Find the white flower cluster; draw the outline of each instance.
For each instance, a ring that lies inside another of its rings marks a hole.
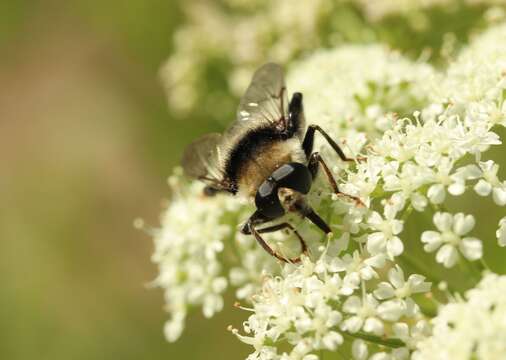
[[[413,356],[413,360],[445,360],[450,359],[469,360],[473,359],[488,360],[503,359],[506,353],[506,296],[506,277],[491,273],[485,275],[476,288],[467,292],[464,300],[455,300],[441,307],[438,314],[432,321],[433,327],[432,336],[419,342]]]
[[[348,156],[363,158],[352,165],[342,163],[324,142],[317,141],[316,146],[334,173],[343,192],[360,198],[364,206],[332,193],[321,178],[309,195],[309,200],[317,212],[325,215],[333,231],[332,237],[325,237],[306,221],[289,219],[309,245],[311,255],[298,264],[279,265],[260,248],[250,236],[236,235],[236,227],[252,210],[240,199],[224,196],[204,197],[199,184],[181,185],[179,175],[170,179],[176,194],[162,220],[162,227],[155,236],[156,251],[153,258],[160,268],[160,275],[154,283],[166,289],[167,310],[172,314],[165,331],[169,340],[175,340],[181,333],[188,307],[198,305],[208,317],[223,307],[222,293],[229,284],[235,287],[243,308],[252,311],[242,330],[231,329],[240,340],[253,346],[253,352],[247,359],[316,360],[320,351],[336,351],[345,340],[351,343],[353,357],[358,360],[399,360],[409,358],[415,349],[419,359],[427,359],[425,349],[435,349],[444,338],[438,326],[451,316],[452,304],[436,318],[433,338],[427,310],[419,300],[420,296],[432,297],[431,286],[423,269],[411,269],[406,265],[410,255],[405,250],[410,242],[420,241],[426,252],[435,252],[435,260],[450,268],[459,260],[474,261],[483,257],[482,241],[472,236],[476,222],[473,215],[461,213],[451,214],[444,208],[449,195],[459,196],[467,192],[474,196],[491,196],[490,205],[506,205],[506,182],[499,177],[499,165],[484,155],[490,147],[502,143],[494,130],[506,124],[506,48],[496,45],[506,43],[506,25],[501,25],[476,38],[444,74],[429,65],[411,62],[382,46],[346,46],[333,50],[321,51],[293,66],[288,75],[288,89],[304,93],[307,122],[320,125],[342,144]],[[409,218],[429,214],[437,230],[425,228],[409,238],[404,232]],[[281,253],[297,251],[299,245],[282,231],[265,238]],[[468,305],[483,297],[484,285],[499,279],[489,275],[475,292],[468,292]],[[491,332],[491,339],[484,342],[478,357],[498,350]],[[498,245],[505,246],[506,221],[503,217],[497,231]],[[230,254],[224,249],[223,240],[229,237]],[[224,261],[232,266],[228,274],[223,269]],[[494,292],[497,306],[500,292]],[[443,330],[451,334],[451,325]]]
[[[437,8],[449,11],[454,10],[456,6],[461,5],[459,1],[453,0],[376,0],[372,1],[368,0],[351,0],[363,8],[364,11],[369,20],[374,21],[378,21],[386,17],[393,16],[411,16],[415,21],[413,25],[423,26],[426,22],[424,18],[420,18],[420,12],[427,9],[433,8]],[[505,5],[504,0],[465,0],[460,2],[470,6],[479,5],[495,6]]]
[[[413,63],[382,45],[348,45],[336,49],[316,52],[309,58],[295,65],[289,75],[288,82],[289,89],[296,89],[304,94],[306,117],[326,128],[335,137],[347,135],[349,131],[354,133],[360,131],[370,135],[375,135],[393,127],[398,116],[403,115],[414,106],[426,103],[432,79],[436,74],[430,65]],[[346,144],[356,153],[365,144],[361,134],[349,139]],[[314,69],[321,69],[317,73]]]
[[[189,306],[202,305],[204,316],[211,317],[215,312],[223,310],[223,301],[221,294],[227,286],[227,280],[222,274],[222,265],[218,258],[224,247],[223,240],[231,235],[232,229],[222,221],[227,212],[233,212],[238,206],[236,202],[224,197],[212,200],[204,197],[201,184],[193,183],[190,187],[184,188],[179,184],[181,175],[177,174],[168,179],[174,193],[170,205],[162,218],[162,228],[155,232],[154,240],[155,250],[151,260],[159,266],[159,276],[153,281],[153,285],[165,289],[166,310],[171,314],[171,320],[165,324],[165,335],[169,341],[174,341],[179,337],[183,329],[187,311]]]
[[[201,0],[181,2],[185,15],[185,22],[176,32],[174,39],[174,52],[162,69],[162,77],[167,89],[169,104],[173,111],[183,113],[197,105],[202,106],[228,103],[231,92],[240,96],[255,68],[268,60],[285,64],[307,51],[335,45],[348,37],[369,40],[378,36],[368,22],[364,20],[377,21],[390,15],[406,16],[409,22],[420,23],[421,17],[409,18],[408,14],[434,7],[459,6],[460,0],[302,0],[298,1],[282,0],[275,1],[255,0],[244,1],[232,0],[212,1]],[[212,62],[221,62],[232,65],[227,68],[228,93],[221,93],[216,89],[206,89],[206,72],[211,72],[215,78],[222,69],[216,68]],[[493,5],[497,0],[479,0],[480,4]],[[360,31],[351,31],[346,24],[361,27]],[[198,93],[199,86],[205,89],[205,97]],[[466,0],[470,5],[478,0]]]
[[[175,52],[166,63],[162,71],[162,77],[167,86],[170,106],[173,110],[186,111],[194,105],[197,98],[196,88],[202,78],[209,58],[225,59],[232,64],[239,65],[229,78],[230,88],[237,93],[243,91],[253,70],[267,58],[283,63],[293,58],[296,54],[320,45],[318,28],[332,12],[337,3],[330,0],[303,0],[295,2],[288,0],[269,2],[261,0],[254,0],[246,3],[228,0],[227,6],[214,1],[199,1],[183,2],[187,20],[186,24],[178,30],[175,36]],[[208,98],[213,93],[207,93]]]
[[[318,359],[314,351],[323,350],[335,351],[343,342],[343,336],[360,339],[361,335],[385,345],[392,345],[398,347],[392,353],[405,357],[409,352],[402,340],[402,334],[411,329],[415,332],[428,326],[421,315],[418,307],[411,298],[412,294],[429,291],[431,285],[424,281],[424,276],[412,275],[406,280],[403,271],[398,267],[392,268],[388,274],[388,282],[382,282],[378,284],[375,291],[365,294],[365,287],[361,296],[352,294],[361,287],[360,276],[363,280],[379,277],[373,267],[381,265],[370,258],[369,264],[359,261],[354,265],[358,268],[369,268],[368,272],[353,272],[358,276],[357,281],[347,281],[346,277],[350,277],[350,266],[343,266],[343,260],[336,256],[324,253],[316,263],[305,257],[300,266],[286,266],[281,276],[267,278],[261,292],[252,297],[254,314],[243,324],[246,335],[240,335],[237,329],[231,329],[241,341],[254,346],[255,350],[247,359]],[[278,354],[277,343],[289,343],[292,347],[289,353]],[[397,338],[401,341],[382,340],[390,337]]]
[[[478,195],[489,195],[497,188],[494,202],[502,207],[502,183],[496,176],[495,164],[490,160],[483,162],[480,155],[491,146],[500,144],[499,136],[490,129],[499,123],[491,112],[501,108],[505,74],[496,70],[494,76],[487,72],[488,66],[462,69],[468,55],[466,51],[445,76],[437,74],[427,66],[410,65],[406,60],[390,63],[393,68],[400,63],[395,74],[391,74],[386,59],[393,57],[385,49],[355,46],[332,51],[322,51],[295,67],[289,77],[289,84],[306,94],[307,118],[332,132],[343,134],[346,144],[357,138],[356,127],[367,115],[367,107],[358,106],[362,98],[378,99],[374,91],[387,92],[402,82],[407,83],[404,107],[415,110],[424,94],[443,94],[449,83],[474,81],[481,84],[481,93],[475,93],[474,101],[458,99],[453,90],[420,108],[412,119],[391,117],[391,126],[385,129],[376,126],[365,149],[361,152],[367,159],[346,170],[347,178],[342,180],[341,188],[349,194],[360,197],[368,207],[362,210],[349,205],[346,220],[340,220],[340,210],[332,218],[336,236],[322,253],[313,253],[315,261],[306,260],[302,266],[287,269],[279,276],[274,276],[266,281],[262,292],[252,297],[254,313],[244,325],[245,336],[233,330],[242,341],[254,345],[255,351],[248,359],[314,359],[320,350],[335,350],[346,337],[355,338],[354,351],[356,359],[365,359],[372,353],[375,358],[406,359],[419,341],[427,336],[430,328],[412,296],[416,292],[428,293],[430,288],[423,275],[413,274],[405,281],[403,270],[394,262],[404,251],[402,235],[404,221],[411,213],[411,209],[422,212],[438,209],[445,201],[447,192],[453,195],[463,195],[470,181]],[[439,232],[427,230],[421,237],[427,251],[437,251],[436,260],[449,268],[455,264],[460,253],[469,260],[482,258],[482,241],[466,235],[475,227],[474,216],[436,212],[433,220]],[[482,39],[492,35],[486,34],[476,39],[470,50],[479,47],[491,67],[500,65],[498,58],[506,59],[506,51],[493,57],[487,57]],[[397,104],[385,98],[375,118],[380,118]],[[506,34],[506,27],[493,30],[496,42]],[[277,344],[291,343],[290,351],[279,354]],[[495,108],[488,107],[477,116],[475,111],[489,102],[496,104]],[[341,199],[334,198],[331,208],[337,209],[343,206]],[[346,231],[347,243],[332,247],[333,242],[341,241]],[[343,108],[348,110],[349,121],[342,121]],[[409,96],[411,90],[419,94],[416,100]],[[381,70],[375,71],[375,61],[381,64]],[[326,160],[332,162],[330,153],[326,151]],[[380,339],[395,342],[383,345]],[[385,271],[393,265],[384,281]],[[366,341],[359,336],[364,334],[368,336]],[[388,352],[384,346],[395,348]],[[334,161],[334,169],[340,166]],[[349,103],[341,104],[342,98]]]

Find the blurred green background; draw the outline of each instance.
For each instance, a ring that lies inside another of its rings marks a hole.
[[[17,1],[0,1],[0,359],[178,359],[238,359],[250,352],[250,347],[237,341],[225,328],[230,324],[238,325],[246,318],[243,312],[232,309],[233,297],[228,293],[225,306],[231,308],[206,321],[198,310],[190,316],[183,337],[173,345],[165,341],[162,330],[166,318],[161,291],[144,287],[156,275],[157,269],[148,261],[153,248],[150,237],[132,228],[132,221],[139,216],[156,227],[164,199],[169,195],[165,180],[178,160],[185,145],[198,134],[219,129],[230,120],[233,108],[221,108],[211,113],[203,106],[178,119],[169,112],[159,74],[160,67],[171,52],[174,31],[183,21],[182,0],[120,1],[77,0]],[[482,8],[439,9],[430,14],[426,32],[416,32],[403,18],[390,18],[375,24],[367,24],[354,7],[347,7],[335,15],[335,29],[321,29],[322,33],[338,32],[343,41],[383,41],[416,59],[427,46],[434,50],[431,60],[436,66],[445,63],[439,54],[445,32],[454,31],[457,39],[465,43],[470,32],[482,24]],[[213,65],[204,70],[200,90],[204,95],[211,90],[221,93],[233,104],[224,79],[230,65],[223,62],[217,76]],[[491,237],[497,223],[497,213],[486,232],[477,236]],[[498,148],[490,154],[495,160],[505,159],[503,148]],[[500,257],[490,261],[496,270],[505,263]],[[476,212],[484,218],[487,212]],[[471,208],[473,200],[465,200]]]
[[[159,67],[169,54],[172,31],[181,19],[177,2],[157,0],[107,1],[8,1],[0,1],[0,353],[0,360],[36,359],[208,359],[210,354],[223,354],[223,349],[230,349],[231,358],[248,353],[248,347],[232,339],[232,335],[225,330],[228,324],[239,323],[242,316],[239,311],[225,312],[206,322],[198,312],[190,320],[183,339],[172,345],[165,341],[162,330],[165,319],[162,291],[144,286],[156,276],[156,267],[149,262],[153,247],[150,237],[134,229],[131,222],[141,215],[149,224],[158,225],[161,199],[168,197],[166,179],[177,162],[182,148],[195,134],[207,130],[202,123],[174,121],[169,114],[158,74]]]

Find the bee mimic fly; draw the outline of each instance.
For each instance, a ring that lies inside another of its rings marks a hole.
[[[313,147],[315,132],[319,132],[343,161],[354,161],[347,157],[335,141],[318,125],[309,125],[306,130],[301,92],[294,93],[289,103],[282,68],[275,63],[267,63],[257,70],[245,94],[240,101],[236,120],[223,134],[215,133],[204,135],[189,145],[184,153],[182,164],[185,174],[205,182],[204,194],[213,195],[218,192],[241,193],[254,200],[256,210],[241,228],[243,234],[252,234],[261,246],[271,255],[285,262],[299,262],[301,257],[288,259],[275,251],[264,241],[261,234],[289,228],[294,232],[300,242],[302,254],[307,252],[307,245],[298,232],[288,222],[262,227],[260,226],[280,218],[287,212],[295,212],[308,219],[326,234],[331,232],[330,226],[306,203],[305,196],[310,191],[312,183],[321,166],[335,194],[341,194],[329,168],[318,152],[313,152]],[[349,196],[359,203],[359,199]]]

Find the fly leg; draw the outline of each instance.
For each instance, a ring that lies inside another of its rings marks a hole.
[[[326,139],[329,144],[343,161],[351,162],[356,160],[355,159],[346,157],[346,156],[342,150],[339,146],[321,127],[317,125],[309,125],[305,134],[302,146],[307,158],[311,155],[313,151],[314,139],[315,131],[317,131]],[[356,159],[359,160],[365,160],[361,157]]]
[[[280,230],[287,228],[293,231],[297,237],[300,243],[301,247],[301,253],[306,254],[308,253],[307,245],[304,240],[298,232],[288,223],[283,223],[259,229],[256,229],[256,226],[271,220],[264,218],[258,211],[252,215],[240,231],[244,234],[252,234],[265,251],[274,257],[284,262],[291,263],[297,263],[301,261],[300,255],[296,258],[288,259],[279,254],[268,245],[265,241],[260,234],[264,233],[268,233]]]
[[[334,178],[330,170],[325,162],[321,156],[318,152],[313,152],[309,157],[308,168],[314,179],[318,172],[319,166],[321,165],[332,188],[335,194],[339,196],[343,196],[352,199],[359,206],[364,206],[363,202],[357,197],[344,193],[340,191]]]

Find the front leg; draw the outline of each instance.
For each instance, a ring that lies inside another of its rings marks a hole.
[[[324,137],[330,145],[336,152],[340,158],[344,161],[354,161],[354,159],[346,157],[346,156],[342,150],[339,146],[321,127],[317,125],[310,125],[307,130],[303,141],[302,147],[305,153],[306,157],[310,156],[313,150],[315,130],[319,131]]]
[[[242,234],[252,234],[265,251],[274,257],[284,262],[291,263],[297,263],[301,261],[300,256],[292,259],[287,259],[278,253],[270,247],[260,235],[262,233],[267,233],[276,231],[288,228],[292,230],[298,238],[301,245],[301,252],[306,255],[308,250],[306,243],[298,232],[288,223],[283,223],[267,227],[260,229],[256,229],[256,226],[272,220],[266,218],[257,211],[248,219],[248,220],[241,230]]]
[[[344,193],[340,191],[334,178],[330,170],[325,162],[319,153],[315,152],[309,156],[308,168],[314,180],[318,172],[319,166],[321,165],[332,188],[335,194],[347,197],[354,200],[359,206],[364,206],[363,202],[357,197]]]

